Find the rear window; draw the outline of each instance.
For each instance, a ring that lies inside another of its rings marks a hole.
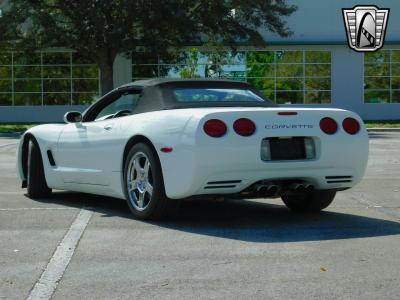
[[[177,101],[185,103],[200,102],[266,102],[265,100],[250,90],[246,89],[204,88],[175,88],[173,92]]]

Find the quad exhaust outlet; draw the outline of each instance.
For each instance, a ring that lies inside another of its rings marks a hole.
[[[305,192],[305,193],[310,192],[314,190],[314,186],[312,184],[306,183],[292,183],[288,185],[282,185],[275,183],[267,183],[261,182],[263,183],[259,183],[254,186],[254,193],[259,196],[267,197],[271,197],[279,195],[282,192],[296,192],[300,193]]]
[[[313,185],[305,183],[294,183],[289,186],[289,188],[290,190],[298,192],[309,192],[313,191],[314,188]]]
[[[264,184],[262,183],[255,186],[255,192],[260,195],[265,196],[272,196],[277,195],[280,190],[280,187],[277,185],[272,183],[268,184]]]

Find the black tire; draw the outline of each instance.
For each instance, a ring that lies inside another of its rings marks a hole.
[[[298,212],[318,212],[326,208],[331,204],[337,192],[333,191],[312,191],[314,192],[300,194],[290,195],[283,195],[282,199],[285,204],[290,210]]]
[[[143,220],[153,220],[162,218],[171,215],[177,211],[179,207],[180,201],[174,199],[170,199],[166,196],[161,166],[157,155],[153,149],[148,145],[144,143],[136,143],[130,150],[125,161],[124,172],[124,190],[128,205],[135,218]],[[132,167],[131,163],[132,159],[141,155],[144,154],[146,158],[150,163],[150,171],[148,175],[148,182],[151,183],[152,189],[152,194],[147,194],[147,200],[143,200],[143,202],[147,201],[147,205],[141,208],[137,205],[139,192],[138,187],[134,194],[128,192],[128,179],[129,173]]]
[[[51,193],[51,189],[47,185],[45,177],[42,158],[39,147],[35,141],[31,140],[29,142],[28,154],[27,177],[27,193],[28,197],[33,199],[38,198],[48,197]]]

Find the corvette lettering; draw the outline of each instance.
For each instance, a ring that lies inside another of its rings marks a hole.
[[[264,127],[267,129],[309,129],[313,128],[313,125],[301,124],[268,124]]]

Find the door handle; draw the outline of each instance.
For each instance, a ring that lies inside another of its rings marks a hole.
[[[109,131],[113,128],[113,124],[108,124],[104,126],[104,129],[108,131]]]

